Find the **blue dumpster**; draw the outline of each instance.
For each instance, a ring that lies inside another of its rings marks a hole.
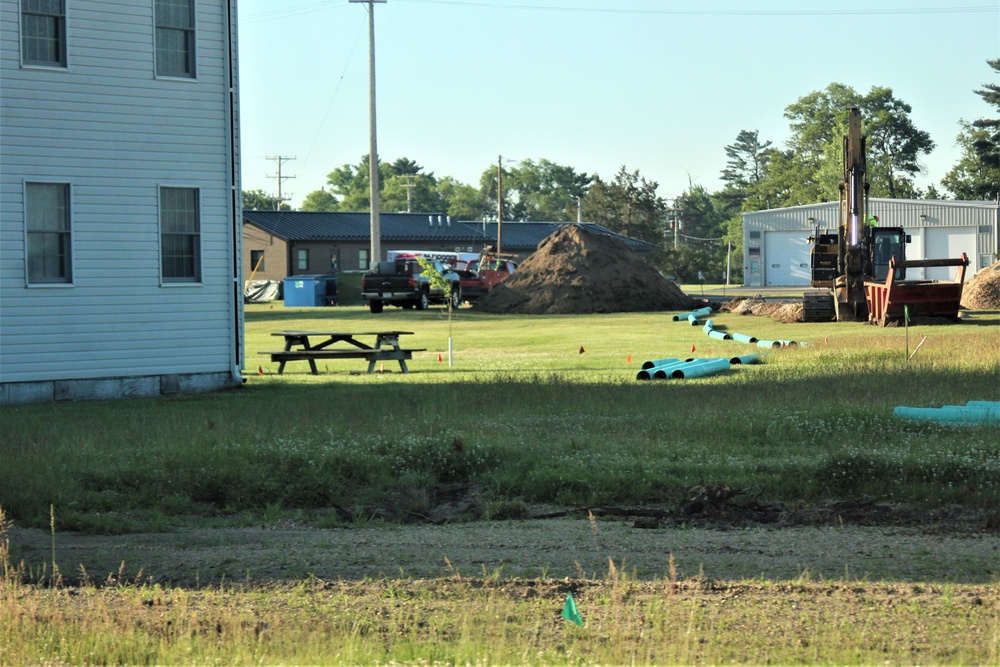
[[[286,277],[283,284],[284,294],[284,306],[289,307],[335,306],[337,302],[337,281],[335,275],[299,275]]]

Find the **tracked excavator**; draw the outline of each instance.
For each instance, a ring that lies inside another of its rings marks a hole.
[[[812,237],[810,287],[824,289],[805,291],[803,299],[805,321],[846,321],[867,322],[884,326],[907,317],[944,317],[957,321],[965,272],[970,260],[964,255],[957,259],[906,260],[906,245],[911,239],[902,227],[884,227],[876,216],[870,215],[866,157],[866,140],[861,131],[861,113],[856,107],[849,111],[848,134],[844,138],[844,173],[840,188],[839,226],[836,232],[815,230]],[[959,266],[955,283],[926,280],[906,281],[906,268]]]

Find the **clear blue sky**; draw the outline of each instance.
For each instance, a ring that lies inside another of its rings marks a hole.
[[[407,156],[432,173],[477,186],[480,174],[498,160],[547,159],[609,180],[622,165],[659,184],[659,195],[670,198],[683,192],[691,182],[716,191],[726,160],[724,149],[743,129],[759,131],[761,140],[781,145],[789,135],[783,109],[804,95],[838,81],[864,94],[873,86],[891,87],[896,97],[911,105],[914,125],[929,133],[938,146],[924,160],[918,186],[936,185],[960,155],[954,141],[960,122],[996,115],[973,91],[998,80],[985,60],[1000,57],[1000,0],[390,0],[375,7],[378,149],[384,162]],[[282,167],[283,190],[296,208],[306,194],[323,186],[329,171],[346,163],[357,164],[369,149],[367,5],[340,0],[239,0],[240,61],[243,188],[277,193],[277,165],[268,156],[295,156]]]

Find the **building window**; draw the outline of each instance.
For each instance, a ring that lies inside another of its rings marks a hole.
[[[160,222],[162,269],[162,280],[166,283],[200,282],[201,278],[200,251],[200,229],[199,190],[192,188],[162,187],[160,191]]]
[[[358,268],[361,270],[368,270],[369,266],[369,249],[359,249],[358,254]]]
[[[250,255],[251,273],[254,273],[258,271],[263,271],[265,267],[264,260],[264,250],[251,250]]]
[[[64,0],[21,0],[21,16],[22,64],[61,67],[66,67],[66,37],[65,6]]]
[[[156,74],[162,76],[191,78],[195,77],[195,25],[194,0],[154,0],[155,10]]]
[[[25,183],[25,216],[27,240],[28,284],[55,283],[68,283],[72,282],[71,261],[71,237],[69,195],[69,185],[52,183]]]
[[[308,249],[298,249],[297,252],[297,270],[302,271],[307,271],[309,268],[309,258]]]

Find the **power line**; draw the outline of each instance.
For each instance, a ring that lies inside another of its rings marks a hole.
[[[735,10],[677,9],[644,9],[585,7],[570,7],[547,5],[515,5],[489,0],[478,2],[467,0],[399,0],[403,2],[418,4],[448,5],[481,8],[531,10],[558,12],[651,15],[728,16],[856,16],[946,14],[971,13],[997,13],[1000,9],[997,5],[984,5],[949,7],[858,9],[814,9],[768,10],[741,9]]]

